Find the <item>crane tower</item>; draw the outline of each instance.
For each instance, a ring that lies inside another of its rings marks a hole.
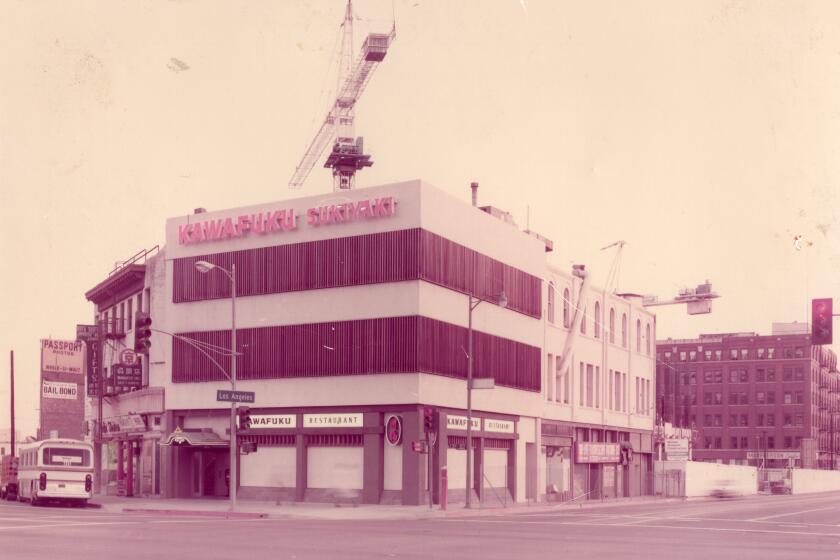
[[[289,188],[301,188],[315,164],[332,140],[332,149],[323,166],[333,170],[334,190],[353,189],[356,171],[372,165],[371,156],[364,153],[362,137],[355,138],[354,108],[377,66],[384,58],[391,43],[395,37],[395,24],[390,33],[372,33],[368,34],[354,62],[351,57],[353,42],[353,23],[352,0],[348,0],[342,28],[342,43],[339,61],[338,94],[323,123],[306,150],[289,183]]]

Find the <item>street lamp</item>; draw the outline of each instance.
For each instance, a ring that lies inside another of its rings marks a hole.
[[[467,355],[468,359],[467,380],[467,435],[466,444],[467,448],[466,467],[466,497],[465,508],[471,508],[472,474],[472,399],[471,395],[473,384],[473,310],[483,301],[487,301],[480,298],[474,297],[470,293],[469,298],[468,331],[468,348]],[[507,308],[508,301],[505,293],[503,290],[498,298],[497,303],[500,307]]]
[[[194,266],[199,272],[205,274],[214,269],[220,270],[227,276],[231,283],[231,358],[230,379],[232,387],[232,391],[236,391],[236,369],[237,365],[236,338],[236,281],[235,264],[231,264],[230,272],[224,268],[206,261],[197,261]],[[237,446],[236,423],[236,403],[232,401],[230,407],[230,474],[229,489],[230,511],[234,511],[236,506],[237,480]]]
[[[763,460],[762,464],[763,468],[763,474],[766,482],[767,476],[767,431],[762,429],[763,443]]]

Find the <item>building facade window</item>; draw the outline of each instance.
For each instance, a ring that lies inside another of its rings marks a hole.
[[[570,293],[568,288],[564,288],[563,295],[563,326],[569,329],[570,325]]]
[[[636,352],[641,352],[641,322],[638,318],[637,320],[636,327]]]
[[[581,313],[580,334],[586,334],[587,316],[586,310],[585,306],[582,310],[579,310]]]
[[[580,361],[579,370],[579,405],[584,407],[585,387],[585,374],[584,363]]]
[[[595,302],[594,309],[594,322],[593,333],[595,338],[600,338],[601,322],[601,318],[600,314],[601,310],[599,302]]]
[[[548,352],[546,363],[546,394],[547,400],[551,401],[555,399],[553,378],[554,376],[553,370],[554,362],[553,354]]]
[[[622,315],[622,323],[621,327],[622,331],[622,347],[628,347],[627,329],[628,325],[627,324],[627,316],[624,312]]]
[[[555,321],[555,287],[553,282],[550,282],[548,287],[547,300],[547,319],[549,323],[553,324]]]
[[[609,339],[610,343],[615,344],[615,310],[611,307],[609,314]],[[667,353],[666,354],[666,360],[667,358]]]
[[[646,325],[645,333],[646,343],[645,341],[646,347],[646,353],[647,355],[651,355],[651,330],[650,325],[648,322]]]

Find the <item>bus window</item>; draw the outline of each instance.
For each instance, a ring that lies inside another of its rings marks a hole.
[[[43,451],[43,464],[55,466],[90,466],[90,454],[88,449],[57,447],[46,447]]]

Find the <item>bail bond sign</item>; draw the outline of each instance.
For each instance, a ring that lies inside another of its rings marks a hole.
[[[78,385],[74,383],[64,383],[60,382],[42,381],[42,397],[46,398],[59,399],[74,400],[78,398]]]

